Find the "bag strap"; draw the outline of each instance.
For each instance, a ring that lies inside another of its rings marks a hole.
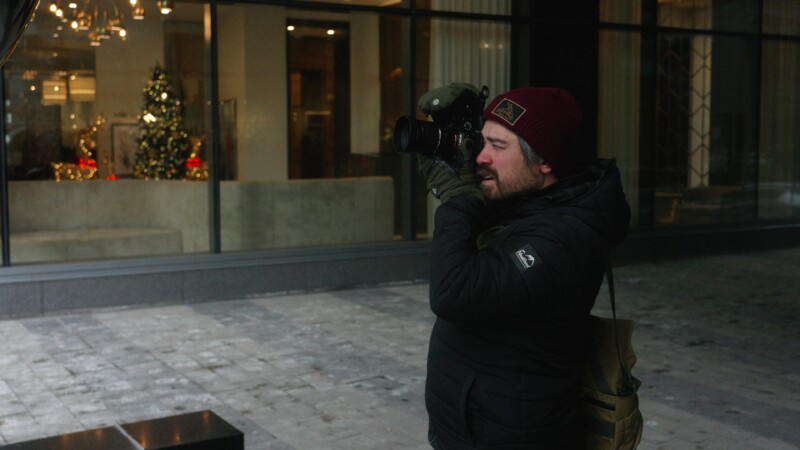
[[[622,357],[619,341],[616,319],[615,294],[612,266],[610,259],[609,260],[606,271],[606,277],[607,279],[612,311],[612,322],[614,330],[614,335],[616,350],[623,379],[623,385],[617,389],[617,395],[624,396],[633,393],[635,390],[630,370]]]

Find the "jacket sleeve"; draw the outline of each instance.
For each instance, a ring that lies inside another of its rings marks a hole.
[[[581,283],[581,263],[571,250],[564,247],[559,237],[563,233],[556,229],[569,225],[564,223],[549,228],[545,225],[534,230],[511,230],[479,252],[475,243],[483,210],[480,200],[463,197],[454,199],[441,205],[436,212],[431,262],[430,299],[432,311],[440,318],[455,322],[508,323],[572,314],[577,308],[586,309],[586,305],[576,305],[574,299],[586,296],[576,296],[571,282]]]

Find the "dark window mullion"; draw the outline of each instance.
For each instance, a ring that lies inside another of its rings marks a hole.
[[[2,266],[10,266],[10,230],[8,192],[7,163],[5,138],[6,134],[5,129],[5,69],[0,65],[0,239],[2,242]]]
[[[654,224],[655,212],[655,154],[657,142],[656,138],[657,70],[657,0],[643,0],[641,21],[642,25],[641,44],[640,123],[639,164],[639,216],[637,222],[639,226],[646,226]]]

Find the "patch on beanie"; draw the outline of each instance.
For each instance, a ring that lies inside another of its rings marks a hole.
[[[500,101],[491,113],[506,121],[509,124],[513,126],[526,111],[526,109],[507,98]]]

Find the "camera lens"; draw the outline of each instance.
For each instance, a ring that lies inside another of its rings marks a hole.
[[[395,151],[401,153],[415,152],[425,155],[435,155],[439,149],[442,137],[442,131],[434,122],[420,121],[408,116],[402,116],[396,123],[393,136],[393,146]]]

